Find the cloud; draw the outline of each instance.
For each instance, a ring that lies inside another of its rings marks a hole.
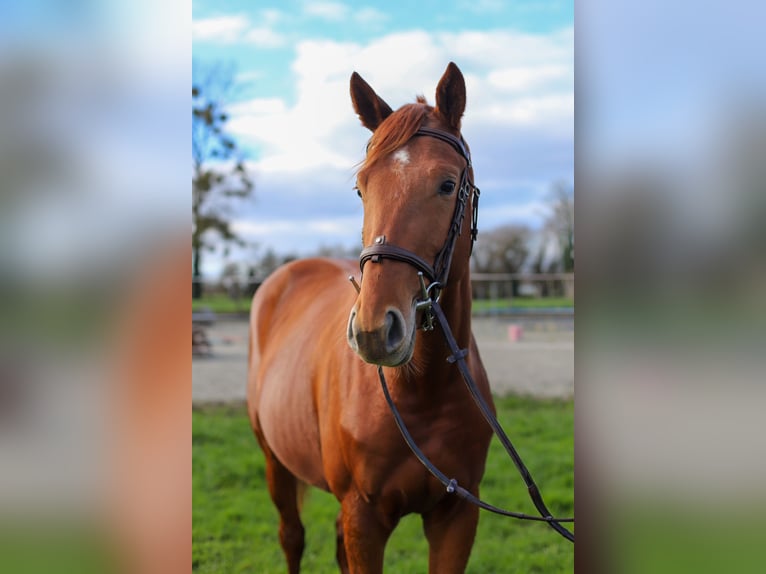
[[[266,221],[238,221],[233,224],[235,232],[254,241],[258,241],[278,233],[283,234],[291,234],[296,236],[296,246],[301,246],[299,237],[314,236],[314,241],[305,243],[312,250],[318,236],[325,236],[330,239],[347,232],[350,226],[354,228],[354,234],[358,235],[362,224],[355,218],[352,226],[345,225],[343,219],[334,218],[321,218],[305,221],[299,221],[293,218],[289,219],[281,219]]]
[[[568,30],[549,37],[507,32],[430,34],[421,30],[386,35],[365,45],[325,40],[303,41],[296,46],[296,58],[292,65],[297,93],[293,106],[271,100],[258,99],[233,107],[230,127],[238,136],[257,144],[264,152],[258,163],[261,170],[308,169],[324,164],[336,167],[350,166],[361,159],[360,151],[369,134],[361,129],[351,107],[348,89],[349,75],[358,70],[392,107],[413,101],[416,94],[424,94],[432,103],[435,85],[449,60],[459,61],[466,75],[468,102],[465,124],[468,129],[480,131],[486,126],[492,129],[539,129],[555,135],[572,137],[574,108],[572,47]]]
[[[539,200],[533,200],[528,202],[518,203],[510,203],[494,206],[490,209],[486,207],[481,211],[479,221],[481,230],[490,230],[509,223],[526,224],[539,220],[542,214],[546,213],[548,209],[546,202]]]
[[[344,4],[338,2],[326,1],[312,1],[304,4],[304,13],[307,15],[330,21],[337,21],[345,19],[349,13],[349,8]]]
[[[229,129],[243,141],[258,149],[259,156],[251,161],[256,181],[256,196],[269,196],[268,208],[264,201],[251,213],[254,220],[282,225],[260,233],[260,241],[278,241],[280,245],[293,244],[296,236],[309,245],[331,242],[333,233],[343,241],[357,240],[362,213],[352,192],[355,165],[362,159],[369,132],[361,126],[352,108],[349,93],[350,72],[358,71],[394,109],[422,94],[433,104],[435,87],[449,60],[457,62],[466,77],[468,103],[463,125],[465,135],[473,151],[478,185],[486,191],[481,201],[490,213],[483,215],[484,229],[503,223],[504,219],[533,224],[541,218],[539,193],[530,195],[529,188],[545,189],[557,178],[571,179],[573,171],[574,96],[573,91],[573,33],[570,27],[546,36],[502,30],[486,32],[434,33],[418,30],[387,34],[365,43],[308,40],[297,43],[291,69],[294,99],[258,98],[232,106]],[[341,221],[340,227],[322,222]],[[292,220],[290,230],[283,226]]]
[[[486,32],[471,31],[454,33],[445,33],[439,41],[451,45],[454,56],[462,61],[466,61],[483,69],[500,69],[511,66],[548,66],[556,64],[572,67],[573,61],[574,30],[571,26],[549,34],[537,34],[525,33],[509,30],[498,30]]]
[[[256,181],[255,200],[239,209],[239,216],[232,226],[246,241],[272,247],[283,253],[311,254],[320,245],[355,245],[359,243],[362,219],[361,203],[353,190],[348,171],[321,166],[312,171],[295,174],[287,172],[264,172],[254,171]]]
[[[235,116],[243,116],[276,115],[284,113],[287,109],[284,100],[277,98],[259,98],[236,104],[229,106],[229,113]]]
[[[251,28],[244,36],[244,41],[261,47],[271,48],[283,46],[286,42],[285,36],[276,32],[268,27],[263,26]]]
[[[242,33],[249,27],[249,19],[244,15],[233,15],[229,16],[224,16],[214,17],[196,20],[192,21],[192,39],[198,41],[214,41],[226,43],[232,43],[238,41],[241,37]]]
[[[556,81],[567,80],[571,82],[573,70],[569,67],[560,64],[556,65],[529,67],[510,67],[497,70],[488,74],[487,79],[491,85],[508,92],[523,92],[551,84]]]
[[[374,8],[366,7],[354,13],[354,19],[361,24],[381,24],[389,20],[389,15]]]
[[[260,15],[261,26],[252,26],[249,18],[245,15],[234,15],[220,16],[194,20],[192,24],[192,38],[196,41],[231,44],[240,43],[247,43],[266,48],[271,48],[283,46],[287,40],[285,36],[275,31],[272,26],[281,19],[281,13],[275,10],[265,10]]]
[[[350,22],[354,22],[361,25],[378,27],[390,19],[389,15],[378,9],[371,7],[364,7],[357,10],[353,10],[347,5],[339,2],[327,1],[305,2],[303,16],[310,18],[317,18],[331,23]]]

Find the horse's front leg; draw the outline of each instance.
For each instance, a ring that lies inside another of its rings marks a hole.
[[[473,544],[478,523],[479,511],[477,507],[455,496],[446,499],[431,511],[423,516],[424,529],[429,545],[429,574],[462,574],[465,570]]]
[[[399,518],[384,516],[376,506],[363,500],[357,492],[351,492],[342,500],[340,521],[342,526],[342,539],[345,549],[345,558],[350,574],[382,574],[383,570],[384,550],[388,539]]]
[[[336,520],[336,558],[341,574],[349,574],[349,570],[343,533],[343,514],[341,509]]]

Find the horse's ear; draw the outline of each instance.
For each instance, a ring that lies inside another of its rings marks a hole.
[[[461,118],[464,112],[466,104],[466,90],[464,78],[458,67],[451,61],[447,67],[436,89],[436,111],[444,120],[451,127],[457,131],[460,131]]]
[[[350,90],[353,106],[363,125],[373,131],[393,112],[388,104],[378,96],[375,92],[358,73],[353,72],[350,81]]]

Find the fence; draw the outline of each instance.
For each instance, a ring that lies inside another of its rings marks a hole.
[[[574,298],[574,273],[556,273],[536,274],[514,273],[510,274],[500,273],[473,273],[471,276],[474,299],[482,300],[487,299],[494,300],[518,297],[542,298],[550,297]]]
[[[574,273],[529,274],[525,273],[504,274],[486,273],[473,273],[471,277],[474,302],[474,312],[478,314],[498,314],[522,307],[536,309],[547,308],[570,307],[574,296]],[[222,280],[201,280],[203,287],[203,297],[195,303],[195,308],[211,308],[220,313],[247,313],[254,293],[261,282],[242,279],[226,278]]]
[[[507,274],[493,273],[473,273],[471,277],[474,304],[473,311],[475,315],[489,315],[515,313],[523,310],[527,314],[532,313],[546,315],[571,315],[574,296],[574,273],[554,273],[540,274],[518,273]]]

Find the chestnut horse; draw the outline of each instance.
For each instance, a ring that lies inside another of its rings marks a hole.
[[[351,99],[362,124],[372,131],[366,158],[357,174],[357,190],[363,204],[363,274],[356,292],[347,279],[358,270],[358,263],[319,259],[298,260],[279,269],[257,290],[251,310],[248,410],[254,432],[265,455],[268,486],[280,516],[279,538],[291,573],[299,572],[305,532],[300,517],[301,496],[306,484],[332,492],[342,507],[337,520],[337,561],[343,573],[382,573],[385,544],[402,515],[420,513],[429,547],[429,573],[464,573],[478,524],[478,508],[451,493],[420,464],[401,437],[379,386],[376,365],[382,365],[393,398],[421,450],[439,468],[476,496],[483,475],[491,432],[463,386],[458,370],[444,359],[451,353],[439,330],[421,330],[427,312],[419,304],[423,291],[418,270],[441,292],[440,304],[461,349],[468,349],[466,364],[486,401],[492,405],[488,382],[471,329],[471,289],[469,259],[474,232],[461,231],[463,210],[471,214],[477,201],[468,152],[459,132],[466,101],[464,77],[454,63],[450,63],[437,86],[435,108],[422,97],[394,112],[356,72],[350,78]]]

